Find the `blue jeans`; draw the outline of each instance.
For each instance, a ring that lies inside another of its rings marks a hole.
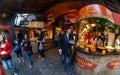
[[[62,62],[64,66],[64,70],[68,70],[67,69],[69,65],[69,57],[62,54]]]
[[[32,65],[32,61],[30,55],[29,56],[28,51],[24,50],[24,55],[28,61],[28,62],[30,65],[31,67]]]
[[[7,70],[10,69],[12,70],[12,73],[16,73],[16,71],[12,64],[12,59],[7,59],[9,60],[2,60],[3,67]]]

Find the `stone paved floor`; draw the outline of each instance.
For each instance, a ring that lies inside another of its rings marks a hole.
[[[23,63],[19,64],[17,60],[15,59],[17,59],[15,54],[13,53],[12,57],[13,55],[13,64],[15,67],[18,73],[18,75],[78,75],[75,71],[74,65],[73,67],[72,64],[69,68],[69,71],[65,72],[63,69],[63,66],[61,64],[60,56],[57,50],[57,48],[53,48],[50,50],[46,51],[45,56],[46,54],[46,57],[44,61],[43,62],[39,56],[39,54],[36,54],[32,55],[32,59],[34,64],[33,63],[33,67],[34,68],[30,69],[27,63]],[[11,71],[6,71],[6,75],[13,75],[9,72]]]

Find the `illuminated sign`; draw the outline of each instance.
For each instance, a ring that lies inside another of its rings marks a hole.
[[[96,68],[96,64],[92,63],[93,62],[88,61],[85,59],[78,56],[76,56],[76,64],[83,69],[90,70],[92,70]]]

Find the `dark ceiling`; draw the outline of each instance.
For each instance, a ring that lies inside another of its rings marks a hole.
[[[46,10],[47,11],[50,12],[48,13],[55,12],[52,14],[56,14],[61,11],[65,12],[66,11],[62,11],[67,9],[69,10],[75,8],[75,9],[79,9],[86,5],[91,4],[100,4],[105,6],[109,9],[115,12],[120,13],[120,0],[0,0],[0,13],[5,13],[3,12],[10,13],[41,13],[45,12],[47,14]],[[58,16],[57,14],[56,16]],[[62,13],[61,14],[62,16]]]

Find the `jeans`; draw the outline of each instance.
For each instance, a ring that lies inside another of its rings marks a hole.
[[[16,73],[16,71],[12,64],[12,59],[7,59],[9,60],[2,60],[3,67],[7,70],[10,69],[12,70],[12,73]]]
[[[64,70],[68,70],[67,69],[69,65],[69,57],[62,54],[62,62],[64,66]]]
[[[39,54],[40,54],[43,59],[45,55],[44,54],[44,50],[39,50]]]
[[[32,61],[30,55],[29,56],[28,51],[24,50],[24,55],[27,59],[29,64],[30,64],[31,67],[32,65]]]

